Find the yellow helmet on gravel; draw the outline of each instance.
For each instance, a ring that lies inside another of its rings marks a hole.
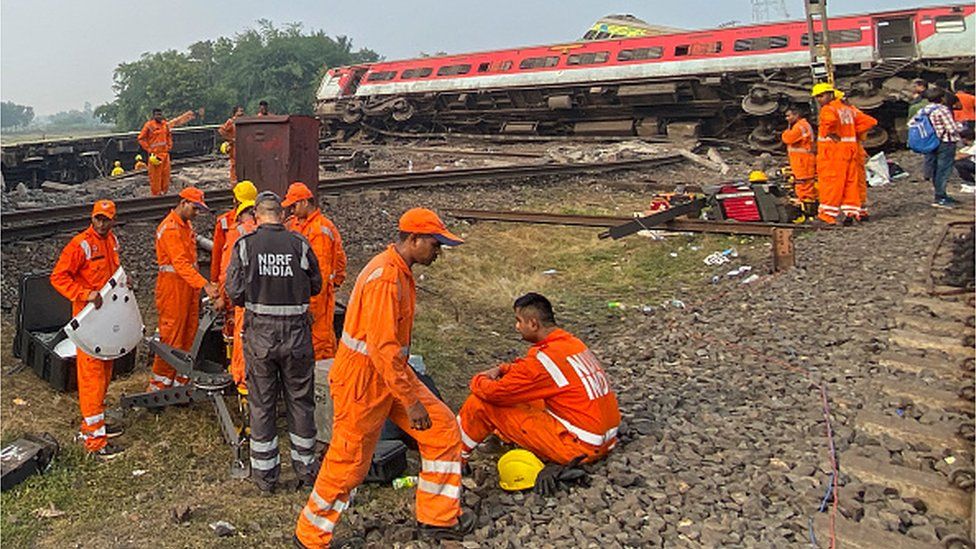
[[[499,475],[499,486],[506,491],[517,491],[524,490],[534,487],[538,475],[544,467],[543,462],[531,452],[523,449],[516,449],[508,452],[500,458],[497,464]]]
[[[750,183],[763,182],[767,182],[768,180],[767,176],[764,171],[758,170],[754,170],[749,173],[748,180]]]

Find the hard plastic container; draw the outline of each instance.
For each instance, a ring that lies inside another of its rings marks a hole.
[[[387,484],[400,477],[407,468],[407,448],[402,442],[395,440],[380,440],[377,444],[365,482]]]
[[[238,180],[251,180],[260,191],[273,191],[283,198],[289,185],[297,181],[305,183],[312,192],[317,195],[319,172],[319,121],[313,117],[294,115],[270,115],[259,117],[243,117],[236,120],[236,167]]]

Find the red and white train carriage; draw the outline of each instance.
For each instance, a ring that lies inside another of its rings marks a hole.
[[[579,134],[608,133],[647,135],[665,133],[672,122],[699,124],[702,133],[716,135],[742,128],[751,116],[767,117],[750,123],[750,142],[759,147],[778,147],[778,110],[789,101],[808,101],[810,56],[806,21],[792,21],[644,37],[590,41],[383,62],[329,69],[317,92],[316,112],[331,133],[368,128],[373,131],[420,132]],[[838,84],[858,106],[871,111],[883,122],[873,141],[882,145],[903,114],[907,79],[920,75],[973,82],[976,7],[970,4],[943,6],[834,17],[829,22],[830,40]]]

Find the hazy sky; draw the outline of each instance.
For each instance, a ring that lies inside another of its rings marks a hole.
[[[331,35],[348,35],[356,46],[366,46],[389,59],[414,56],[419,52],[459,52],[563,41],[578,38],[599,17],[612,13],[630,13],[649,22],[685,28],[708,28],[732,20],[751,22],[751,0],[550,0],[540,1],[518,0],[361,0],[341,2],[330,0],[257,1],[253,0],[170,0],[166,2],[139,2],[116,0],[1,0],[0,5],[0,98],[31,106],[41,115],[82,106],[86,100],[96,105],[112,100],[112,71],[119,62],[136,60],[142,52],[185,48],[195,41],[233,35],[264,17],[276,23],[301,22],[307,28],[322,29]],[[936,0],[832,0],[829,6],[831,14],[856,13],[946,3]],[[802,17],[802,3],[798,0],[783,0],[791,17]]]

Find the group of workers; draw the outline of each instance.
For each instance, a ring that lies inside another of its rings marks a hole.
[[[340,337],[332,330],[336,291],[344,282],[346,259],[338,227],[321,212],[313,192],[301,182],[292,183],[283,199],[244,180],[234,186],[235,207],[217,218],[209,279],[198,270],[194,218],[207,208],[203,191],[190,186],[179,193],[180,201],[156,230],[158,337],[163,343],[188,351],[197,330],[201,289],[226,318],[226,339],[232,342],[231,374],[249,404],[251,479],[261,492],[274,492],[279,479],[280,459],[276,404],[281,394],[285,401],[291,462],[300,486],[311,486],[311,493],[298,518],[294,541],[301,547],[328,547],[341,513],[349,506],[352,492],[365,478],[384,423],[389,418],[417,441],[422,462],[416,494],[416,516],[421,532],[435,539],[458,539],[474,528],[474,516],[461,510],[461,478],[473,450],[493,434],[524,449],[540,465],[509,463],[515,470],[501,486],[531,487],[536,476],[551,483],[575,464],[600,460],[615,447],[621,418],[615,394],[599,361],[583,342],[557,325],[550,300],[531,292],[514,301],[515,329],[531,346],[523,358],[479,372],[470,382],[471,393],[456,414],[418,379],[409,362],[416,296],[414,266],[433,264],[443,247],[463,244],[431,209],[413,208],[400,217],[395,241],[364,266],[354,283]],[[98,200],[92,209],[91,226],[66,245],[50,278],[56,289],[71,301],[75,314],[89,303],[101,307],[100,290],[120,264],[118,243],[112,231],[116,212],[111,200]],[[90,454],[109,460],[124,451],[109,439],[122,433],[121,426],[105,420],[105,399],[113,363],[87,356],[79,349],[77,364],[82,437]],[[333,410],[332,437],[326,453],[316,452],[314,372],[317,366],[327,369]],[[149,380],[149,391],[167,390],[190,381],[157,356]]]

